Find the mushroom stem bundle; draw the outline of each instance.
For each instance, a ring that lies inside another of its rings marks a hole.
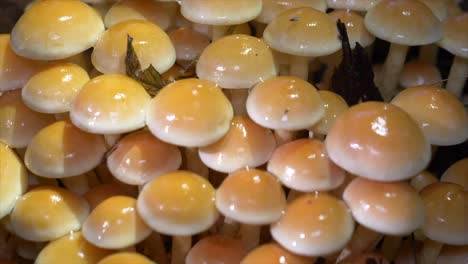
[[[357,257],[364,252],[368,252],[372,251],[384,235],[367,228],[362,225],[358,225],[355,230],[351,239],[345,248],[341,252],[337,258],[336,263],[343,263],[351,261]]]
[[[294,76],[296,76],[302,79],[307,80],[308,80],[309,68],[309,59],[313,59],[311,57],[307,58],[307,57],[291,55],[290,62],[290,68],[289,73]]]
[[[439,255],[442,249],[443,243],[438,242],[427,238],[424,242],[424,245],[421,251],[419,256],[417,258],[417,264],[433,264]]]
[[[381,91],[382,95],[386,101],[390,100],[395,93],[395,89],[398,83],[400,74],[403,68],[407,52],[408,52],[409,46],[400,45],[395,43],[391,43],[389,53],[383,66],[383,76],[381,80],[380,79],[382,89]]]
[[[230,26],[224,25],[217,26],[215,25],[213,26],[212,27],[212,36],[211,40],[214,41],[215,41],[223,37],[227,34],[229,27]]]
[[[172,255],[171,264],[184,264],[185,262],[185,258],[188,252],[190,251],[192,239],[191,236],[173,236],[172,241]]]
[[[392,261],[398,252],[398,249],[399,251],[401,245],[402,239],[400,236],[385,236],[382,246],[382,254],[390,261]]]
[[[152,232],[148,238],[144,241],[144,245],[147,255],[148,256],[159,264],[169,264],[168,260],[164,246],[164,243],[160,234],[156,232]]]
[[[456,56],[451,67],[446,87],[446,89],[450,91],[455,95],[460,98],[463,93],[463,90],[466,80],[468,76],[468,59],[457,56]]]
[[[240,236],[243,243],[247,250],[251,250],[255,248],[259,245],[260,239],[260,235],[261,227],[260,225],[256,225],[242,224],[240,230]]]

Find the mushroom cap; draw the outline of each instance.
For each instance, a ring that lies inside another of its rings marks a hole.
[[[21,90],[16,90],[3,93],[0,97],[0,141],[13,148],[23,148],[27,146],[38,131],[55,121],[54,116],[36,112],[27,107],[24,103],[21,97]]]
[[[425,170],[412,177],[410,181],[411,186],[418,192],[425,188],[427,186],[433,183],[438,182],[438,178],[428,171]]]
[[[333,92],[325,90],[319,90],[318,92],[324,104],[325,113],[323,117],[315,124],[309,129],[314,133],[316,133],[324,135],[328,134],[329,129],[333,126],[337,117],[347,110],[349,107],[346,101],[339,95]]]
[[[396,181],[408,179],[425,168],[429,163],[431,156],[430,145],[418,125],[408,114],[398,107],[387,103],[379,102],[367,102],[353,106],[337,118],[335,123],[328,133],[325,143],[330,159],[345,170],[362,177],[382,181]]]
[[[451,53],[457,56],[467,59],[468,57],[468,34],[466,29],[468,28],[468,12],[465,12],[457,16],[451,17],[446,20],[443,25],[443,35],[442,39],[438,43],[441,47],[447,50]]]
[[[293,8],[304,7],[308,7],[316,9],[325,12],[327,9],[327,5],[325,0],[286,0],[288,1],[280,0],[263,0],[263,4],[261,13],[255,19],[255,21],[266,24],[270,23],[273,19],[281,13],[285,11]]]
[[[113,74],[109,75],[104,74],[94,78],[84,85],[75,97],[70,112],[70,117],[74,125],[85,131],[92,133],[109,134],[126,133],[141,128],[145,125],[145,118],[147,107],[151,98],[143,87],[136,81],[131,78],[124,75]]]
[[[400,236],[409,234],[422,226],[424,221],[424,205],[416,190],[407,183],[403,182],[380,182],[357,177],[348,185],[343,194],[343,198],[351,210],[354,218],[358,222],[362,225],[377,232],[389,235]]]
[[[328,194],[316,192],[311,194],[306,194],[296,199],[287,206],[285,212],[279,221],[271,225],[270,231],[274,239],[282,246],[294,253],[305,256],[318,256],[331,254],[343,248],[351,238],[354,230],[354,222],[349,210],[343,201],[339,200]]]
[[[118,249],[128,247],[136,244],[142,241],[149,236],[152,231],[143,221],[137,212],[136,206],[137,200],[131,197],[123,196],[113,196],[100,203],[97,207],[93,209],[83,224],[82,229],[83,234],[89,242],[101,248],[114,249]]]
[[[217,83],[220,87],[230,89],[243,89],[252,87],[258,83],[269,79],[277,75],[272,51],[264,41],[255,37],[241,34],[230,35],[217,40],[206,47],[203,51],[197,63],[196,70],[197,74],[200,79],[207,80]]]
[[[96,42],[104,30],[104,24],[99,14],[91,7],[79,1],[41,0],[32,5],[20,18],[12,30],[11,35],[11,45],[13,49],[18,55],[32,59],[45,60],[52,60],[63,59],[82,52],[94,46]]]
[[[358,11],[366,11],[370,9],[376,5],[380,0],[326,0],[328,8],[339,9]]]
[[[166,143],[153,136],[149,131],[144,130],[131,133],[122,138],[115,146],[113,151],[107,158],[107,165],[113,176],[122,182],[132,185],[142,185],[161,175],[177,170],[180,166],[182,162],[181,153],[177,147]]]
[[[169,33],[169,36],[175,48],[177,61],[188,61],[190,62],[197,59],[203,51],[210,43],[210,39],[205,35],[194,30],[190,28],[179,28]]]
[[[419,86],[406,89],[400,92],[391,102],[393,104],[405,110],[420,126],[430,144],[442,146],[453,145],[461,143],[468,139],[468,115],[461,101],[454,95],[445,89],[431,86]]]
[[[447,18],[448,14],[447,6],[446,2],[449,2],[446,0],[418,0],[428,6],[436,17],[441,21],[443,21]]]
[[[296,264],[307,264],[314,263],[312,258],[304,256],[297,255],[287,250],[276,243],[272,242],[272,243],[265,244],[258,247],[249,252],[249,254],[241,260],[240,264],[256,264],[260,263],[279,264],[285,263]]]
[[[90,206],[90,210],[93,210],[98,205],[105,200],[114,196],[132,196],[136,197],[138,192],[136,186],[132,186],[123,184],[117,181],[113,181],[115,182],[100,184],[95,186],[86,192],[83,196],[86,200]]]
[[[440,72],[436,65],[430,63],[419,61],[412,61],[405,64],[401,73],[399,83],[402,88],[406,88],[425,85],[429,85],[440,86],[442,83],[442,77]]]
[[[45,113],[61,113],[68,112],[76,95],[89,80],[89,75],[84,69],[77,65],[69,63],[60,63],[58,64],[40,71],[31,77],[21,91],[22,99],[27,106],[35,111]]]
[[[121,253],[116,253],[108,256],[99,261],[97,264],[122,264],[126,263],[137,264],[157,264],[145,256],[141,254],[133,252],[119,252]]]
[[[107,12],[104,19],[104,23],[107,29],[118,23],[125,21],[134,19],[145,20],[157,25],[163,30],[167,30],[172,24],[178,9],[178,3],[142,0],[122,0],[112,5],[112,6]]]
[[[219,87],[213,82],[191,78],[177,81],[165,86],[150,102],[146,118],[146,122],[150,131],[157,137],[163,141],[176,145],[191,147],[206,146],[215,142],[221,138],[228,132],[233,115],[233,110],[230,103]]]
[[[465,191],[468,191],[468,158],[465,158],[458,161],[453,164],[445,171],[441,177],[441,182],[449,182],[458,184],[462,186],[463,186]]]
[[[141,69],[145,69],[152,65],[159,73],[163,73],[172,67],[176,59],[176,53],[169,37],[160,27],[150,22],[142,20],[129,20],[116,24],[103,33],[94,47],[91,57],[92,63],[98,71],[107,74],[116,73],[125,75],[126,71],[125,59],[127,50],[127,37],[130,36],[133,38],[132,44],[141,66]]]
[[[15,154],[13,150],[6,145],[0,142],[0,213],[0,219],[6,216],[11,212],[15,205],[18,197],[19,197],[26,191],[28,184],[28,177],[26,168],[23,164],[20,158]]]
[[[208,146],[199,148],[199,155],[202,162],[210,168],[220,172],[229,173],[247,166],[256,167],[266,163],[270,158],[276,146],[276,142],[273,133],[268,129],[261,126],[254,122],[247,116],[235,116],[231,122],[231,126],[228,132],[223,138]]]
[[[10,45],[10,34],[0,34],[0,92],[3,92],[11,90],[18,89],[22,88],[33,74],[39,70],[46,62],[37,61],[33,60],[17,55],[12,49]]]
[[[217,190],[216,195],[216,206],[221,213],[225,216],[245,224],[258,225],[269,224],[279,219],[286,205],[285,195],[281,185],[278,179],[267,171],[246,168],[238,170],[227,176]]]
[[[245,23],[254,19],[260,14],[262,7],[262,0],[238,0],[234,1],[230,0],[185,0],[181,2],[181,12],[184,17],[193,22],[202,24],[217,25],[235,25]]]
[[[84,237],[81,232],[69,232],[68,234],[47,244],[39,254],[35,262],[37,264],[65,263],[74,264],[83,264],[96,263],[108,255],[113,253],[112,251],[96,247],[87,241]]]
[[[394,43],[407,46],[414,46],[431,44],[439,40],[442,36],[442,25],[440,21],[425,4],[419,1],[405,0],[381,0],[372,8],[367,11],[365,18],[365,24],[370,33],[381,39]]]
[[[69,190],[52,186],[44,186],[33,189],[22,196],[18,199],[14,208],[10,215],[11,224],[15,234],[26,240],[41,242],[50,241],[65,235],[71,231],[79,230],[89,213],[89,206],[85,200]]]
[[[325,115],[325,110],[323,102],[315,87],[306,81],[294,76],[278,76],[257,84],[249,94],[246,104],[248,114],[253,121],[265,127],[272,129],[299,130],[308,128],[318,122]]]
[[[263,37],[268,44],[274,49],[288,54],[300,56],[312,57],[316,57],[328,55],[337,51],[342,47],[339,41],[337,28],[332,18],[327,14],[313,8],[301,7],[287,10],[281,13],[269,23],[264,32]]]
[[[320,191],[324,191],[334,189],[343,183],[345,176],[345,171],[333,163],[328,156],[323,142],[315,139],[298,139],[279,146],[272,155],[267,167],[268,171],[277,176],[284,185],[292,189],[303,192]]]
[[[62,178],[80,175],[91,170],[100,164],[106,151],[106,147],[104,139],[101,135],[87,133],[74,126],[70,121],[65,120],[63,121],[58,121],[40,130],[33,138],[27,148],[25,156],[25,164],[30,171],[40,176],[48,178]]]
[[[335,10],[329,13],[336,23],[339,19],[340,21],[345,24],[347,31],[351,48],[355,47],[356,43],[359,43],[363,47],[367,47],[371,45],[375,40],[375,36],[371,35],[367,29],[364,24],[364,18],[357,13],[350,10]]]
[[[197,242],[189,251],[185,260],[186,264],[212,263],[235,264],[239,264],[242,259],[248,252],[241,240],[221,236],[217,235],[215,236],[209,236],[202,239]]]
[[[420,195],[424,203],[425,215],[425,221],[422,229],[425,236],[432,240],[451,245],[464,245],[468,244],[468,226],[466,223],[466,218],[468,210],[468,192],[464,190],[463,186],[453,183],[440,182],[429,185],[420,192]]]
[[[180,236],[190,236],[204,231],[211,227],[215,222],[219,215],[215,205],[215,190],[211,184],[204,178],[194,173],[187,171],[178,171],[162,175],[145,185],[139,195],[137,202],[137,208],[140,215],[149,226],[156,231],[162,234]]]

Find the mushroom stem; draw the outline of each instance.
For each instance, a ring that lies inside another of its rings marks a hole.
[[[260,237],[261,227],[260,225],[256,225],[242,224],[240,230],[240,234],[241,240],[243,243],[246,249],[249,251],[258,246],[260,241]]]
[[[61,180],[65,187],[75,193],[79,195],[83,195],[84,194],[91,189],[90,188],[88,181],[87,175],[83,174],[83,175],[74,176],[72,177],[62,178]]]
[[[382,77],[380,81],[381,91],[383,97],[385,101],[389,101],[393,97],[395,93],[400,74],[403,68],[407,52],[410,47],[407,46],[391,43],[389,52],[387,56],[386,60],[383,66],[383,72]]]
[[[187,147],[184,149],[184,153],[186,160],[186,166],[188,170],[198,174],[203,177],[207,179],[208,179],[209,171],[208,167],[202,162],[198,154],[198,149],[193,147]]]
[[[308,80],[309,66],[309,58],[301,56],[299,56],[291,55],[290,62],[290,75],[296,76],[303,79],[307,81]]]
[[[280,129],[276,129],[274,132],[274,135],[276,140],[277,146],[279,146],[289,142],[293,141],[296,135],[296,132],[287,130]]]
[[[333,73],[335,69],[340,62],[342,58],[342,50],[340,50],[328,56],[327,57],[327,66],[324,74],[321,82],[327,85],[329,84],[333,75]]]
[[[353,234],[352,238],[341,252],[336,261],[336,263],[347,263],[353,260],[357,257],[364,252],[368,252],[372,251],[381,239],[383,235],[376,232],[365,227],[359,224]]]
[[[446,89],[453,93],[453,94],[459,98],[461,98],[463,91],[464,86],[468,76],[468,59],[465,59],[458,56],[456,56],[451,67],[446,87]]]
[[[192,240],[191,236],[173,236],[172,241],[172,255],[171,264],[184,264],[185,262],[186,255],[187,255],[191,247]]]
[[[144,244],[145,250],[147,253],[147,255],[157,263],[162,264],[168,264],[168,260],[164,246],[163,240],[162,239],[159,233],[155,232],[152,232],[150,236],[145,240]]]
[[[430,45],[425,45],[420,48],[419,56],[419,60],[423,62],[426,62],[432,64],[436,64],[437,60],[437,58],[438,46],[435,44],[428,44]]]
[[[402,239],[400,236],[385,236],[382,246],[382,254],[390,261],[392,261],[395,257],[401,245]]]
[[[229,28],[229,26],[223,26],[213,25],[212,28],[212,42],[213,42],[225,36]]]
[[[234,238],[238,232],[239,230],[239,226],[240,226],[238,222],[228,217],[224,217],[224,221],[220,229],[219,234],[227,237],[231,237]]]
[[[122,135],[120,134],[108,134],[104,135],[105,142],[108,149],[110,149],[118,142]]]
[[[443,244],[439,242],[428,239],[425,239],[423,247],[419,255],[417,258],[417,264],[435,264],[438,257],[442,249]]]
[[[225,89],[226,94],[233,107],[234,113],[235,116],[248,114],[247,113],[246,108],[246,101],[249,94],[249,89]]]

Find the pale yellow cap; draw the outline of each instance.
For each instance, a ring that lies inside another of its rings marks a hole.
[[[138,198],[137,205],[138,212],[144,221],[154,230],[162,234],[180,236],[190,236],[204,231],[210,228],[216,221],[219,215],[215,205],[215,190],[208,180],[194,173],[187,171],[176,171],[176,172],[165,174],[158,177],[144,186]]]
[[[198,61],[196,69],[197,74],[200,79],[207,80],[217,83],[221,88],[234,89],[238,88],[243,89],[252,87],[258,83],[269,79],[277,75],[272,51],[264,41],[255,37],[241,34],[237,34],[224,37],[212,43],[204,49]]]
[[[350,45],[351,49],[355,47],[356,43],[358,43],[363,47],[367,47],[371,45],[375,41],[375,37],[369,33],[367,29],[364,24],[364,18],[357,13],[349,10],[335,10],[329,13],[336,23],[339,19],[343,23],[344,23],[346,27]]]
[[[91,7],[77,0],[68,1],[54,0],[43,0],[35,3],[23,14],[17,22],[11,33],[11,42],[13,50],[18,54],[27,58],[43,60],[52,60],[63,59],[82,52],[94,45],[104,30],[104,24],[99,14]]]
[[[93,209],[83,224],[82,229],[83,234],[89,242],[101,248],[114,249],[118,249],[132,246],[142,241],[149,236],[152,231],[143,221],[139,215],[136,208],[137,199],[125,196],[113,196],[100,203],[97,207]]]
[[[145,125],[145,118],[147,107],[151,98],[144,88],[136,81],[124,75],[113,74],[109,75],[104,74],[94,78],[84,85],[73,101],[70,113],[70,117],[73,123],[82,130],[92,133],[109,134],[113,134],[129,132],[141,128]]]
[[[244,245],[240,240],[228,237],[221,236],[215,235],[217,236],[209,236],[202,239],[197,242],[190,250],[187,255],[185,262],[187,264],[214,263],[233,264],[239,264],[241,260],[248,252],[248,251]]]
[[[377,4],[380,0],[327,0],[327,4],[329,8],[338,9],[350,10],[361,11],[366,11],[370,9]]]
[[[15,205],[18,198],[26,191],[28,184],[28,177],[26,168],[23,164],[20,158],[15,154],[13,150],[6,145],[0,142],[0,212],[0,219],[4,217],[9,214]]]
[[[96,264],[157,264],[145,256],[141,254],[132,252],[119,252],[121,253],[116,253],[108,256],[103,259]]]
[[[249,93],[246,104],[248,114],[254,121],[262,126],[272,129],[298,130],[308,128],[318,122],[325,115],[325,110],[323,102],[316,88],[311,84],[297,77],[291,76],[279,76],[260,83]]]
[[[238,170],[227,176],[217,190],[216,195],[216,206],[223,215],[239,222],[247,224],[260,225],[269,224],[276,221],[280,218],[283,211],[286,205],[285,195],[280,182],[276,177],[266,171],[246,168]]]
[[[403,88],[407,88],[417,86],[427,85],[440,86],[442,85],[442,77],[440,72],[436,65],[430,63],[419,61],[412,61],[405,64],[402,71],[400,75],[399,85]]]
[[[443,174],[441,178],[441,182],[449,182],[458,184],[462,186],[463,186],[464,190],[468,192],[468,158],[464,158],[456,162],[449,167]]]
[[[88,172],[100,164],[106,151],[106,147],[104,139],[101,135],[87,133],[74,126],[70,121],[65,120],[56,122],[40,130],[31,141],[27,148],[25,156],[25,164],[30,171],[40,176],[48,178],[64,178],[79,175]]]
[[[467,32],[468,24],[468,12],[465,12],[460,15],[448,18],[444,23],[443,28],[443,35],[442,39],[438,43],[441,47],[447,50],[451,53],[457,56],[464,58],[468,58],[468,36]]]
[[[100,72],[107,74],[115,73],[126,74],[125,60],[127,49],[127,39],[128,35],[133,38],[132,45],[139,60],[142,69],[146,69],[151,65],[160,73],[164,73],[175,63],[176,57],[175,50],[167,34],[158,26],[150,22],[142,20],[129,20],[116,24],[104,32],[94,47],[91,57],[92,62],[95,68]]]
[[[417,123],[402,109],[391,104],[380,102],[366,102],[351,107],[337,118],[335,124],[330,129],[325,142],[330,159],[347,171],[359,176],[381,181],[396,181],[408,179],[425,168],[429,163],[431,156],[430,145]]]
[[[316,9],[325,12],[327,9],[327,5],[325,0],[286,0],[288,1],[280,0],[263,0],[263,5],[262,10],[258,17],[255,18],[255,21],[266,24],[270,23],[273,19],[281,13],[289,9],[301,7],[308,7]]]
[[[108,255],[113,253],[113,251],[99,248],[86,241],[81,232],[70,232],[70,233],[60,238],[49,243],[40,253],[35,262],[37,264],[65,263],[70,264],[85,264],[96,263]]]
[[[235,25],[244,23],[252,20],[260,14],[262,7],[262,0],[238,0],[234,1],[230,0],[183,0],[181,3],[181,12],[184,17],[193,22],[202,24],[217,25]]]
[[[210,44],[210,40],[207,36],[192,29],[188,28],[179,28],[169,33],[169,36],[173,44],[176,51],[177,63],[190,63],[194,60],[198,59],[203,50]]]
[[[309,128],[313,133],[317,133],[322,135],[326,135],[335,122],[336,118],[348,109],[349,107],[346,101],[339,95],[333,92],[325,90],[319,90],[318,92],[323,102],[325,111],[323,118],[310,128]]]
[[[321,256],[334,253],[343,248],[351,238],[354,230],[354,221],[349,210],[344,202],[325,193],[316,192],[311,194],[306,194],[296,199],[288,205],[281,219],[277,222],[271,225],[270,231],[274,239],[282,246],[294,253],[305,256]]]
[[[409,234],[422,226],[424,219],[424,208],[423,203],[416,190],[407,183],[403,182],[380,182],[358,177],[353,180],[347,187],[343,195],[344,200],[352,211],[354,219],[362,225],[377,232],[389,235],[400,236]]]
[[[437,145],[442,146],[459,144],[468,139],[468,115],[462,102],[454,95],[445,89],[432,86],[419,86],[405,89],[401,92],[393,99],[391,103],[403,109],[419,124],[427,139],[433,145]]]
[[[231,122],[231,126],[227,134],[222,138],[213,144],[199,148],[199,153],[200,159],[210,168],[222,172],[229,173],[247,166],[256,167],[266,163],[270,158],[276,146],[274,135],[270,130],[259,125],[254,122],[247,116],[235,116]]]
[[[248,255],[241,260],[240,264],[257,264],[266,262],[270,264],[281,264],[285,263],[292,264],[308,264],[315,263],[313,258],[304,256],[297,255],[289,251],[282,247],[278,244],[273,242],[273,243],[264,244],[250,251]]]
[[[151,100],[148,110],[146,121],[149,129],[155,136],[164,141],[176,145],[192,147],[202,146],[206,146],[215,142],[221,138],[228,132],[233,115],[233,110],[230,103],[219,87],[213,82],[191,78],[177,81],[166,86]]]
[[[4,92],[0,97],[0,141],[3,142],[9,146],[15,148],[22,148],[26,147],[37,132],[46,126],[54,122],[55,120],[54,116],[36,112],[27,107],[24,103],[21,97],[21,90],[13,90],[15,91]]]
[[[53,240],[62,236],[71,231],[79,230],[89,213],[89,206],[85,200],[72,192],[65,189],[51,186],[44,186],[33,189],[19,198],[10,216],[11,223],[14,233],[20,237],[27,240],[40,242]]]
[[[39,72],[32,76],[22,90],[22,98],[25,104],[30,108],[38,112],[47,113],[61,113],[68,112],[73,101],[76,95],[81,89],[85,83],[89,82],[89,77],[87,73],[84,69],[77,65],[69,63],[59,63],[61,64],[54,65]]]

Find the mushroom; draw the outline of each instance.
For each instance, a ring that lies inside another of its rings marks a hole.
[[[249,254],[241,260],[240,264],[256,264],[260,263],[279,264],[285,263],[298,264],[302,264],[319,263],[314,261],[314,259],[310,257],[302,256],[293,253],[280,246],[279,244],[273,242],[271,243],[265,244],[258,247],[249,252]]]
[[[439,70],[436,65],[430,63],[419,61],[412,61],[405,64],[401,73],[399,80],[399,86],[404,89],[411,87],[429,85],[439,87],[442,85],[442,79],[441,74]]]
[[[363,12],[367,11],[376,5],[380,0],[326,0],[328,8],[337,9],[348,10],[359,11]]]
[[[198,59],[200,55],[204,50],[210,43],[210,39],[201,33],[189,28],[179,28],[168,33],[173,44],[176,51],[176,62],[181,65],[187,68],[191,66]]]
[[[448,14],[447,5],[447,0],[418,0],[428,6],[436,17],[442,22],[447,19]],[[437,62],[438,47],[436,43],[431,44],[422,46],[419,52],[419,60],[427,63],[436,64]]]
[[[19,55],[27,58],[41,60],[54,60],[63,59],[75,55],[93,47],[104,30],[104,25],[102,20],[98,13],[89,6],[79,1],[41,0],[32,5],[18,20],[11,33],[11,48]]]
[[[325,90],[319,90],[318,93],[323,102],[325,113],[323,117],[315,124],[309,128],[309,131],[313,133],[314,135],[323,136],[328,134],[328,132],[335,122],[336,118],[348,109],[349,107],[346,101],[339,95],[333,92]]]
[[[216,235],[217,236],[209,236],[202,239],[197,242],[192,248],[187,255],[185,262],[187,264],[212,263],[235,264],[239,264],[244,256],[249,252],[245,247],[240,240]]]
[[[441,182],[449,182],[458,184],[464,187],[465,191],[467,191],[468,189],[468,158],[464,158],[456,162],[449,167],[443,174],[440,178]]]
[[[156,263],[152,261],[152,260],[141,254],[132,252],[121,252],[119,253],[111,254],[97,262],[97,264],[121,264],[125,263],[140,264],[156,264]]]
[[[124,185],[117,181],[116,182],[101,184],[95,186],[89,190],[84,194],[83,193],[83,198],[85,198],[89,205],[91,211],[99,205],[103,201],[114,196],[124,196],[137,197],[138,192],[137,188],[132,188],[135,186]]]

